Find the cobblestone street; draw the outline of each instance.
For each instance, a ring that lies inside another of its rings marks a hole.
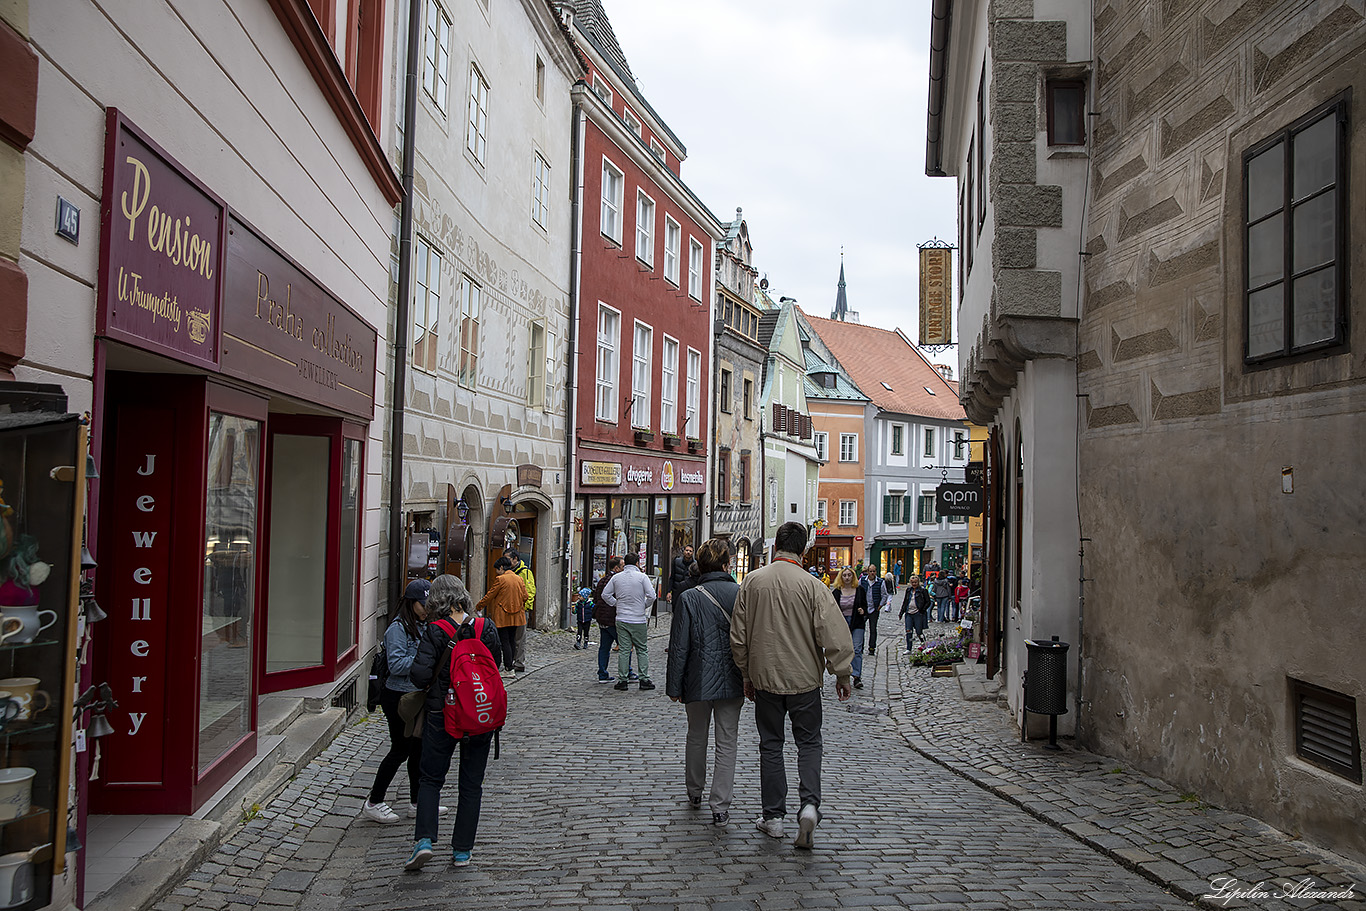
[[[1362,878],[1260,826],[1239,830],[1236,813],[1213,817],[1175,797],[1165,812],[1162,783],[1113,773],[1114,763],[1009,742],[1009,718],[992,704],[962,702],[953,680],[930,679],[927,670],[907,668],[895,635],[885,637],[877,662],[864,665],[867,687],[842,706],[827,685],[822,821],[813,853],[799,852],[754,830],[758,811],[757,741],[748,704],[742,716],[736,798],[729,827],[718,831],[707,812],[688,809],[682,779],[684,712],[663,694],[664,636],[651,640],[653,692],[622,692],[594,683],[596,651],[572,651],[568,634],[549,634],[529,641],[530,672],[509,685],[510,717],[499,760],[490,762],[478,839],[471,867],[448,867],[450,820],[444,818],[437,858],[417,875],[401,870],[413,843],[411,820],[387,827],[356,818],[386,740],[379,717],[353,724],[281,794],[248,822],[155,908],[160,910],[267,908],[336,909],[557,908],[664,911],[847,907],[1176,909],[1190,906],[1179,885],[1220,848],[1238,855],[1198,869],[1215,874],[1280,876],[1238,839],[1257,840],[1289,870],[1306,870],[1361,891]],[[1139,846],[1155,812],[1190,869]],[[1361,908],[1358,901],[1231,901],[1227,907]],[[1047,796],[1079,777],[1083,790],[1064,820]],[[795,817],[795,754],[789,743],[790,813]],[[1019,784],[1033,774],[1040,779],[1038,800]],[[1193,828],[1209,833],[1212,847],[1187,838]],[[389,798],[407,792],[401,771]]]

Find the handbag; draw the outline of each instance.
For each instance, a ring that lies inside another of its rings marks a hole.
[[[373,657],[368,677],[368,684],[366,704],[368,711],[373,712],[379,706],[381,695],[384,690],[388,675],[387,657],[382,641]]]
[[[426,696],[426,690],[417,690],[410,692],[404,693],[399,700],[397,709],[400,717],[404,722],[404,736],[421,738],[424,711]]]

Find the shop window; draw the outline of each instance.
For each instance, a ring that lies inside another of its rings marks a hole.
[[[1348,212],[1344,192],[1349,154],[1346,129],[1347,101],[1341,98],[1255,146],[1244,155],[1245,355],[1247,363],[1259,363],[1337,346],[1345,340],[1345,272]]]
[[[734,572],[737,581],[743,581],[744,576],[747,574],[750,568],[750,543],[743,539],[737,543],[736,548],[734,564]]]

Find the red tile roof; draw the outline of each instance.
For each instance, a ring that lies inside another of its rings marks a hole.
[[[845,371],[880,410],[893,413],[952,420],[965,420],[965,412],[958,399],[957,384],[946,380],[900,332],[864,325],[815,317],[802,311],[804,317],[841,364]]]

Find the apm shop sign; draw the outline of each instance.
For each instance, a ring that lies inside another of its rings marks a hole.
[[[936,510],[938,515],[955,516],[980,516],[983,511],[983,499],[981,485],[944,483],[938,486],[936,494]]]

